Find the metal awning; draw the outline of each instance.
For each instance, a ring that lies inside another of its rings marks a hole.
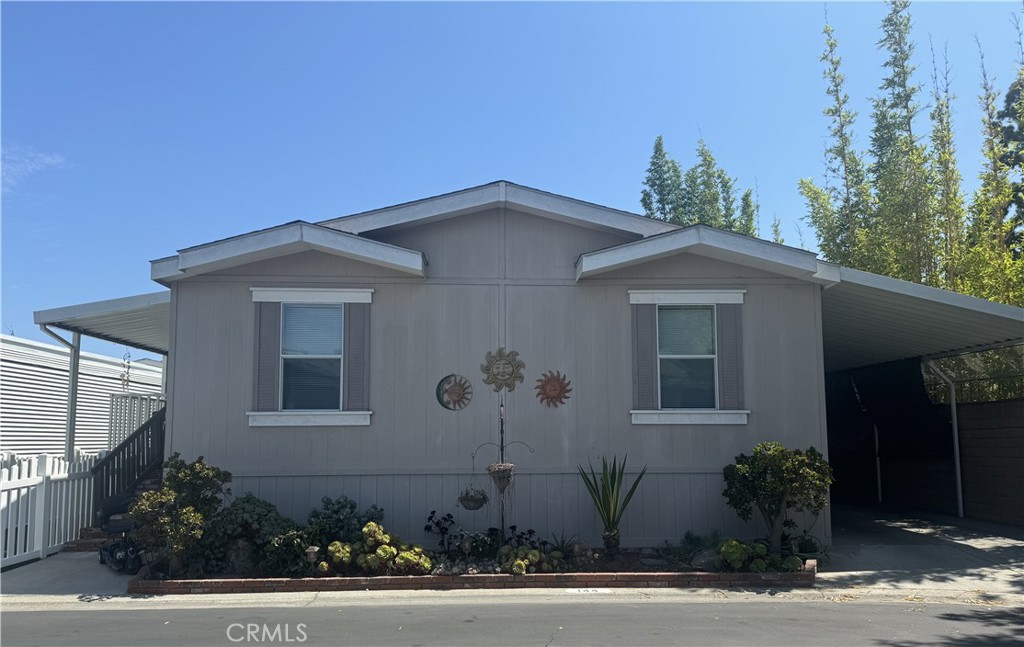
[[[112,342],[146,350],[167,356],[169,343],[170,305],[170,291],[164,291],[33,312],[35,324],[49,326]]]
[[[825,371],[835,371],[916,357],[936,357],[1024,342],[1024,309],[852,269],[841,267],[839,282],[824,290],[822,297],[822,319]]]

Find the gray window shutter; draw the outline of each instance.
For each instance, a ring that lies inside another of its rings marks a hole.
[[[717,304],[717,343],[718,365],[719,407],[722,410],[743,410],[744,395],[743,388],[743,356],[741,304]]]
[[[370,346],[370,303],[346,303],[344,312],[343,391],[343,411],[369,411],[369,388],[370,368],[369,364]]]
[[[279,407],[279,384],[281,329],[281,304],[274,302],[261,302],[256,304],[256,322],[255,333],[256,353],[254,387],[255,411],[277,411]]]
[[[635,410],[654,410],[658,408],[658,397],[657,388],[658,380],[657,341],[657,306],[653,304],[632,304],[633,374],[633,405]]]

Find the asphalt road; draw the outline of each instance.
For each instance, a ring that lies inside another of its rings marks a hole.
[[[906,646],[1019,645],[1024,643],[1024,607],[1009,607],[907,603],[768,601],[746,602],[610,601],[582,599],[567,601],[507,604],[467,600],[421,604],[382,601],[371,605],[322,604],[304,607],[256,607],[65,609],[58,611],[3,611],[0,627],[0,643],[3,647],[56,646],[90,646],[295,645],[378,646],[404,645],[483,646],[526,646],[549,647],[582,645],[639,646],[670,645],[845,645]]]

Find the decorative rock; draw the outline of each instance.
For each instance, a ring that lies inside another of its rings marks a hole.
[[[691,567],[696,570],[713,572],[718,570],[718,559],[717,550],[713,548],[708,548],[697,552],[691,560]]]

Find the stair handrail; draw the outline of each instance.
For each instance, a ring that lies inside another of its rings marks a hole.
[[[121,495],[133,490],[150,470],[163,463],[164,451],[166,406],[157,411],[137,429],[91,468],[93,479],[93,526],[99,523],[98,514],[104,502],[112,497]]]

